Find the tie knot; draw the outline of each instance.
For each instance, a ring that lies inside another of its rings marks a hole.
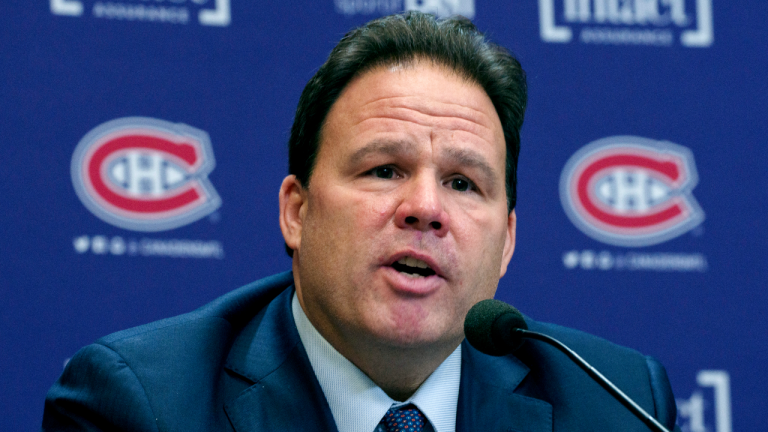
[[[390,408],[380,422],[386,427],[386,432],[422,432],[425,422],[425,416],[413,405],[410,405],[397,409]]]

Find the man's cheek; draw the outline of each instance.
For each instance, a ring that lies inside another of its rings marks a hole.
[[[365,202],[358,202],[354,207],[354,214],[352,219],[361,230],[381,230],[387,223],[391,219],[396,207],[391,199],[384,198],[365,200]]]

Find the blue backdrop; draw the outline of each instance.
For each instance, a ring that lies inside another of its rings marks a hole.
[[[497,295],[533,317],[582,329],[658,357],[667,367],[678,402],[680,424],[685,432],[765,431],[768,372],[768,296],[765,289],[768,250],[767,139],[768,2],[755,0],[299,0],[292,2],[256,2],[233,0],[40,0],[36,2],[6,2],[0,15],[0,96],[2,213],[0,217],[0,348],[0,412],[5,430],[39,429],[45,392],[77,349],[110,332],[191,310],[238,286],[289,267],[277,221],[277,190],[287,170],[287,136],[301,89],[341,36],[350,28],[380,15],[405,9],[470,16],[493,40],[515,52],[528,74],[530,95],[520,157],[517,250]]]

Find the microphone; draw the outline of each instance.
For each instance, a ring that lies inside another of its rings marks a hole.
[[[658,432],[671,432],[655,419],[598,371],[576,353],[559,341],[547,335],[541,333],[530,331],[521,313],[509,304],[495,299],[486,299],[475,304],[469,311],[465,319],[464,328],[466,338],[473,347],[486,354],[494,356],[501,356],[513,353],[521,346],[524,338],[534,339],[550,344],[562,352],[652,430]]]
[[[501,356],[510,354],[518,349],[523,341],[522,337],[512,330],[518,329],[527,330],[528,327],[521,313],[515,308],[505,302],[493,299],[487,299],[477,303],[469,310],[464,323],[465,336],[471,345],[483,353],[494,356]]]

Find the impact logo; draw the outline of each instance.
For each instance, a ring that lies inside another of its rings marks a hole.
[[[562,173],[560,183],[560,195],[562,204],[570,220],[585,234],[601,242],[618,246],[633,247],[654,245],[679,236],[697,226],[704,220],[704,214],[691,193],[698,180],[692,153],[687,148],[668,142],[630,136],[617,136],[598,140],[582,148],[569,159]]]
[[[460,15],[472,19],[475,15],[475,4],[474,0],[334,0],[335,5],[337,12],[349,16],[360,14],[361,15],[369,15],[376,14],[387,15],[402,11],[418,11],[433,14],[439,17],[446,17],[454,15]]]
[[[152,0],[123,0],[121,1],[96,1],[89,5],[92,17],[99,18],[132,21],[140,21],[179,24],[188,24],[196,10],[199,24],[209,26],[228,26],[231,21],[230,0]],[[52,14],[67,16],[82,16],[86,8],[86,3],[93,1],[77,0],[50,0],[50,9]]]
[[[682,432],[732,432],[732,410],[730,376],[726,370],[699,370],[696,376],[696,380],[699,387],[693,391],[689,399],[677,399],[678,423]]]
[[[107,223],[129,230],[151,232],[168,230],[189,224],[215,211],[222,202],[207,177],[215,165],[211,144],[207,133],[184,124],[176,124],[152,118],[129,117],[110,121],[100,125],[86,134],[76,147],[71,164],[72,181],[77,195],[88,210]]]
[[[673,46],[677,39],[683,47],[708,47],[713,44],[714,38],[712,8],[712,0],[539,0],[540,37],[544,42],[557,43],[570,43],[577,32],[580,43],[627,45],[642,45]]]

